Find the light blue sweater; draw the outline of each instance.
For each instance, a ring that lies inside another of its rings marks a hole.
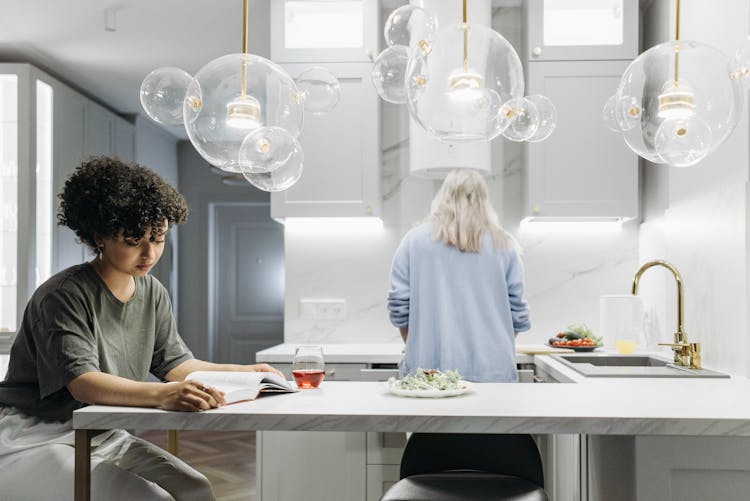
[[[423,224],[407,233],[396,252],[392,263],[391,286],[388,295],[388,307],[392,324],[397,327],[408,327],[408,337],[400,369],[401,375],[413,374],[417,368],[448,370],[458,370],[464,380],[480,382],[514,382],[518,380],[515,361],[515,334],[530,329],[528,305],[524,298],[523,266],[515,248],[509,244],[508,248],[496,250],[488,232],[484,236],[480,253],[462,252],[455,247],[434,239],[432,225]]]

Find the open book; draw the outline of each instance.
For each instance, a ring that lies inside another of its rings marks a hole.
[[[195,380],[207,386],[213,387],[225,393],[225,404],[246,400],[254,400],[262,393],[282,393],[299,391],[293,384],[274,373],[268,372],[244,372],[222,371],[197,371],[189,374],[185,380]]]

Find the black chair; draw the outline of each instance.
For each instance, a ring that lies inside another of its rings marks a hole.
[[[544,490],[543,469],[538,449],[530,435],[427,433],[415,433],[409,438],[402,457],[400,471],[401,480],[392,486],[382,497],[380,501],[457,501],[461,500],[482,501],[548,501]]]

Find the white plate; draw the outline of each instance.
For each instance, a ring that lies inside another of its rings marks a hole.
[[[471,385],[465,381],[460,381],[461,388],[453,390],[440,390],[436,389],[424,390],[413,390],[401,389],[393,385],[387,385],[390,392],[398,396],[407,397],[430,398],[452,397],[462,395],[472,391]]]

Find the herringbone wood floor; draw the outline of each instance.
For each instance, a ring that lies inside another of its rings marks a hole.
[[[217,501],[256,501],[256,436],[254,432],[203,431],[187,430],[179,432],[179,457],[206,476],[212,484]],[[161,447],[166,448],[166,431],[145,431],[138,435]]]

